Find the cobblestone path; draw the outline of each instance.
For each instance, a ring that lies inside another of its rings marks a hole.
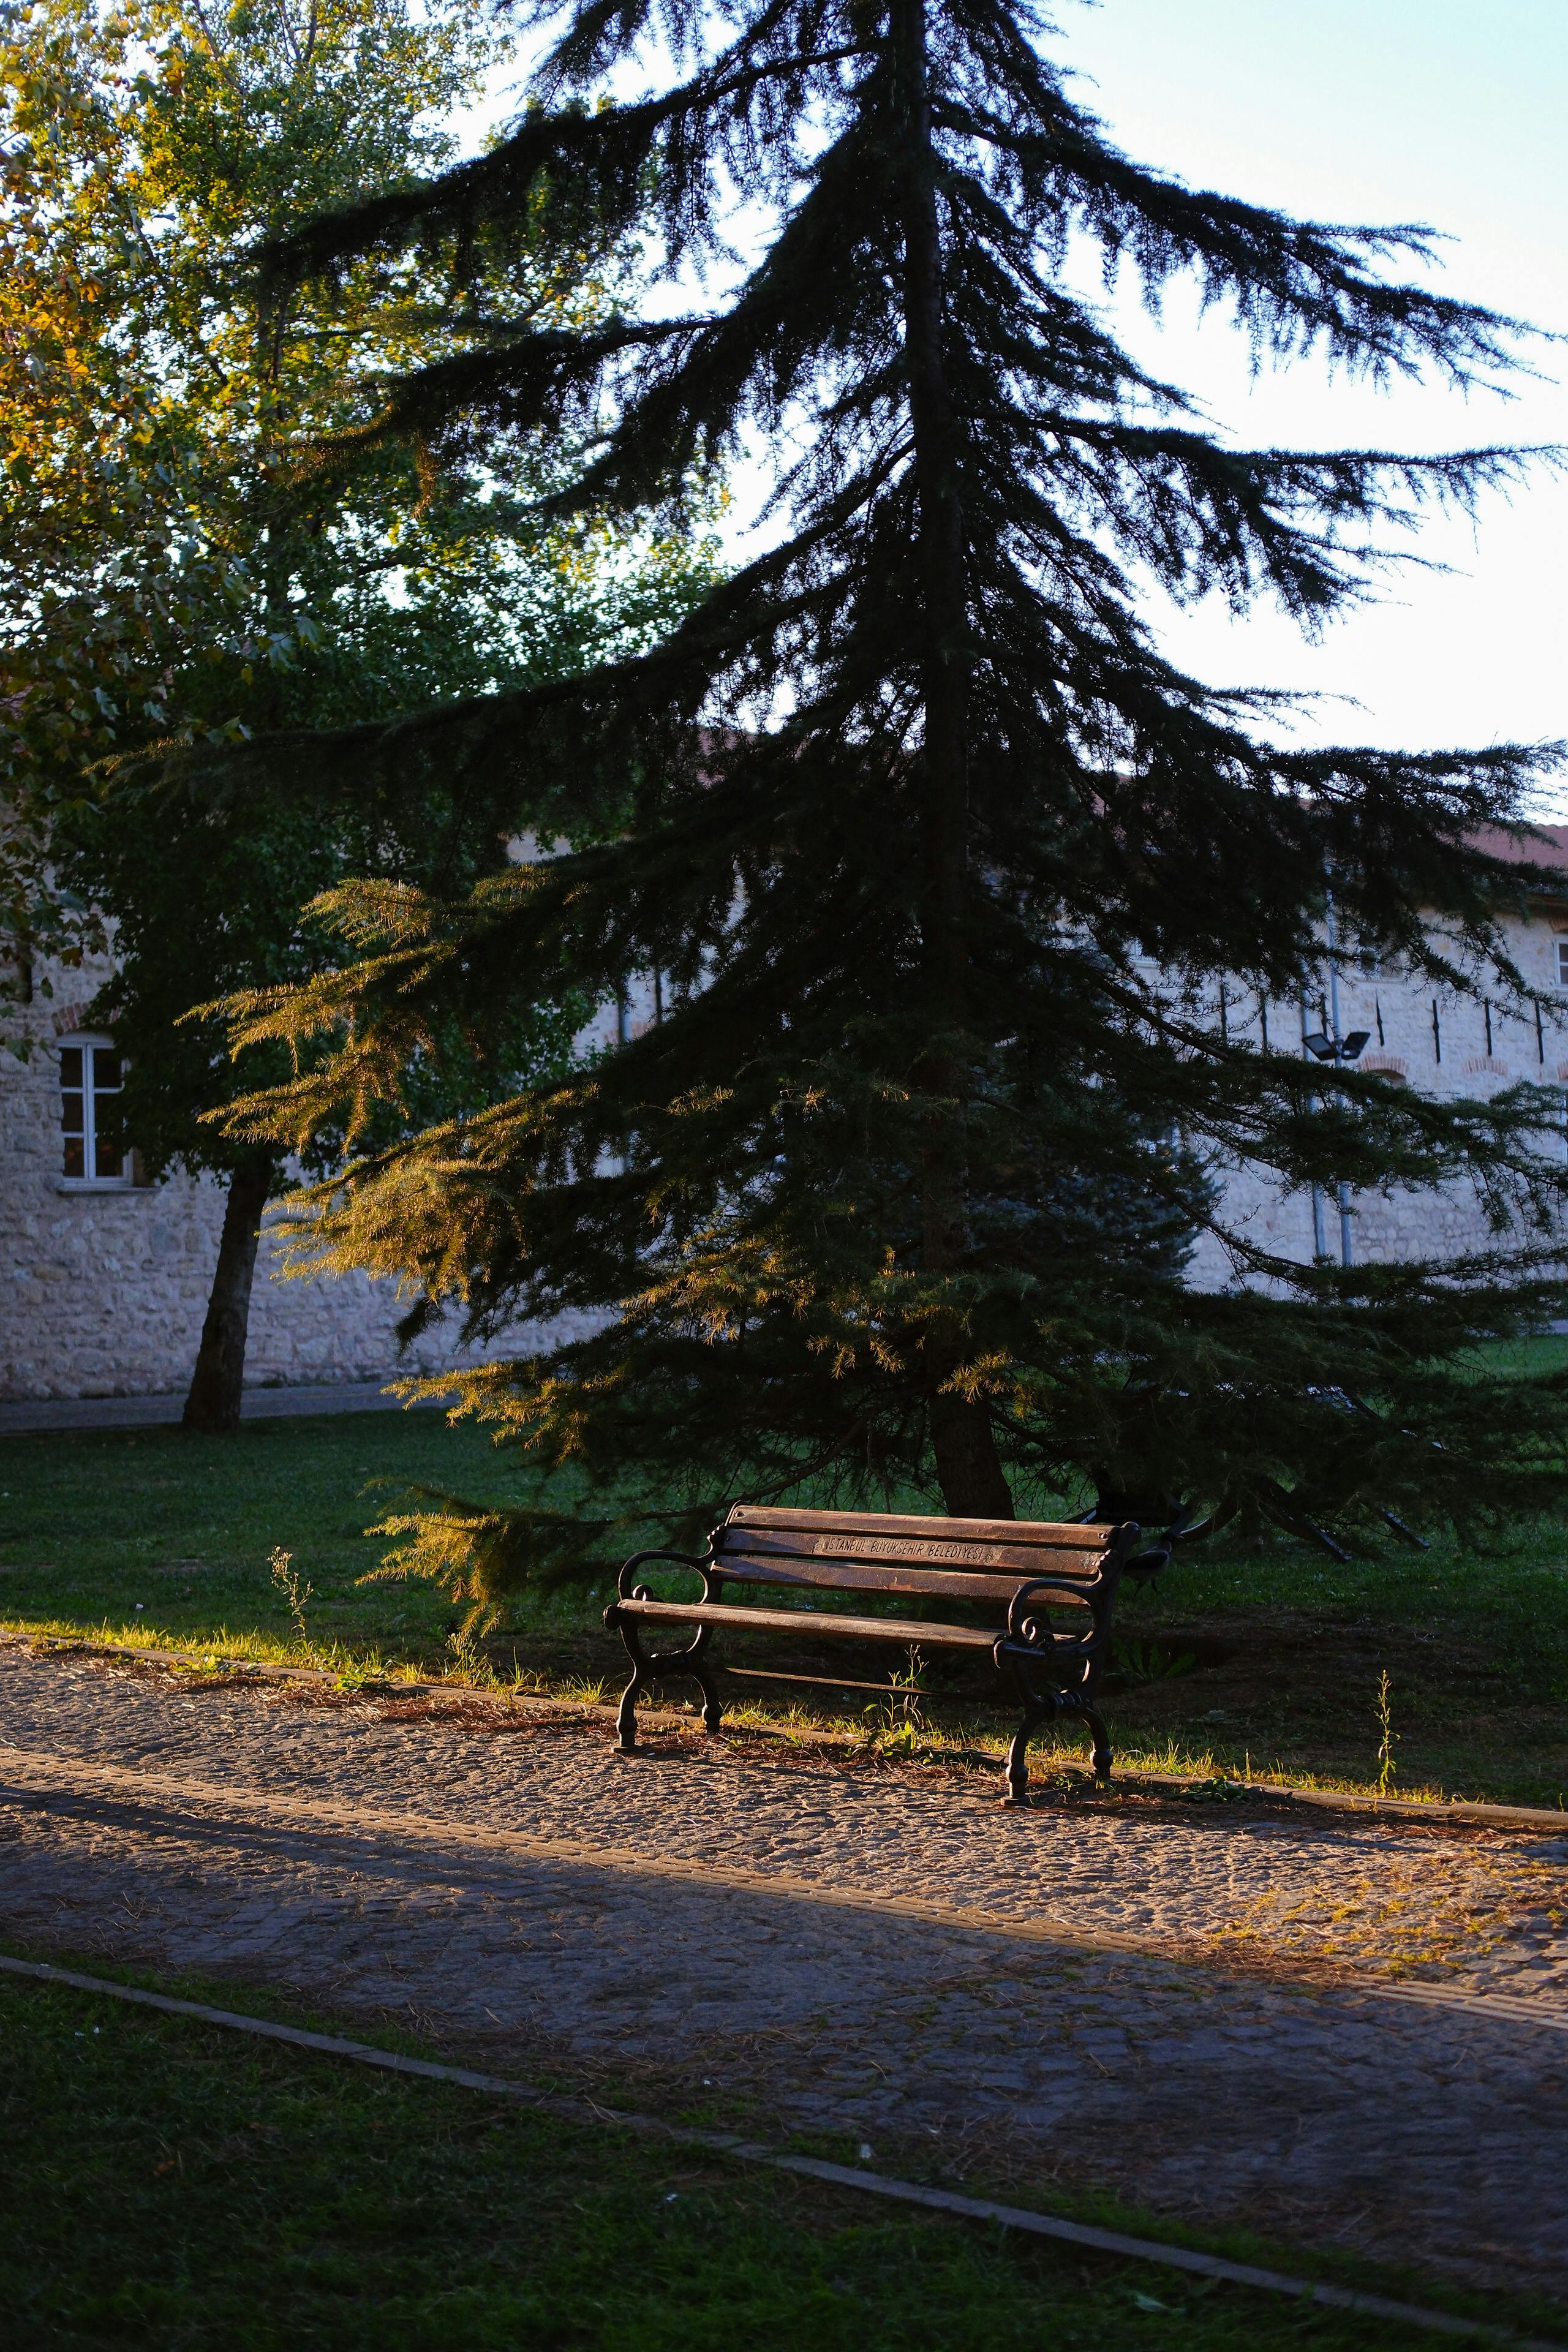
[[[1539,1837],[1227,1808],[1004,1811],[988,1784],[952,1771],[861,1769],[666,1737],[636,1759],[613,1757],[606,1727],[540,1714],[458,1716],[405,1699],[324,1706],[276,1688],[200,1687],[14,1646],[0,1651],[0,1934],[15,1948],[57,1957],[102,1957],[276,1986],[360,2022],[391,2015],[500,2071],[629,2084],[643,2104],[702,2105],[769,2133],[828,2132],[870,2141],[884,2169],[912,2157],[1015,2190],[1095,2179],[1184,2220],[1247,2221],[1284,2242],[1335,2242],[1454,2275],[1568,2293],[1568,1845]]]

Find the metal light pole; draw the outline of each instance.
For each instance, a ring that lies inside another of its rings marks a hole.
[[[1310,1192],[1313,1238],[1314,1262],[1320,1261],[1327,1255],[1324,1227],[1323,1200],[1321,1187],[1314,1181]],[[1303,969],[1300,1002],[1301,1039],[1304,1057],[1310,1051],[1308,1024],[1308,1003],[1305,973]],[[1318,1098],[1315,1095],[1310,1098],[1310,1109],[1315,1113],[1318,1107]]]
[[[1370,1031],[1360,1030],[1344,1036],[1341,1028],[1337,969],[1337,939],[1331,891],[1326,897],[1326,940],[1330,973],[1329,1003],[1331,1034],[1308,1033],[1305,988],[1302,999],[1302,1039],[1304,1051],[1337,1067],[1357,1060],[1370,1040]],[[1339,1212],[1342,1263],[1348,1270],[1353,1264],[1351,1202],[1348,1185],[1342,1181],[1336,1187]],[[1313,1186],[1314,1242],[1318,1257],[1326,1255],[1321,1191]]]
[[[1344,1058],[1339,1005],[1337,963],[1337,939],[1331,889],[1326,895],[1326,926],[1329,958],[1331,1023],[1336,1066]],[[1342,1181],[1337,1187],[1341,1235],[1342,1265],[1348,1269],[1353,1264],[1351,1217],[1348,1188]]]

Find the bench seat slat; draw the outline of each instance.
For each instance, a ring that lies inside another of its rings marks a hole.
[[[934,1598],[1008,1604],[1021,1587],[1044,1574],[1060,1575],[1059,1567],[1041,1565],[1006,1574],[969,1573],[952,1570],[912,1570],[903,1566],[856,1563],[837,1559],[820,1561],[805,1557],[748,1555],[724,1555],[714,1570],[727,1580],[746,1584],[834,1591],[859,1591],[917,1598]],[[1064,1584],[1062,1601],[1079,1600]],[[1055,1605],[1055,1597],[1041,1596],[1041,1606]]]
[[[923,1542],[946,1540],[1010,1546],[1057,1548],[1100,1552],[1116,1530],[1110,1525],[921,1517],[909,1515],[823,1511],[745,1504],[734,1507],[728,1516],[727,1528],[767,1529],[779,1531],[835,1532],[910,1538]]]
[[[926,1539],[855,1531],[800,1532],[731,1527],[725,1529],[719,1556],[820,1561],[836,1570],[885,1563],[928,1579],[942,1571],[1009,1575],[1015,1584],[1043,1574],[1094,1576],[1103,1557],[1103,1548],[1080,1545],[1034,1548],[942,1538]]]
[[[701,1602],[681,1603],[629,1598],[616,1603],[618,1614],[669,1622],[723,1624],[775,1632],[790,1632],[813,1639],[818,1636],[883,1640],[907,1646],[963,1648],[991,1653],[1000,1632],[883,1618],[867,1619],[818,1611],[774,1610],[754,1606]]]

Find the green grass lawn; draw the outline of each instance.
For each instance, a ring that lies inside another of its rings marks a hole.
[[[1568,1529],[1521,1528],[1510,1544],[1486,1555],[1443,1541],[1423,1555],[1398,1547],[1343,1568],[1281,1539],[1259,1553],[1182,1551],[1154,1592],[1126,1600],[1120,1666],[1106,1708],[1121,1758],[1204,1772],[1215,1767],[1371,1786],[1379,1775],[1379,1677],[1390,1676],[1395,1792],[1426,1790],[1557,1805],[1568,1785]],[[442,1592],[421,1583],[363,1584],[387,1546],[363,1531],[411,1484],[425,1483],[483,1499],[509,1494],[507,1463],[482,1433],[427,1411],[258,1421],[226,1439],[193,1439],[175,1428],[34,1435],[0,1440],[0,1622],[29,1630],[105,1631],[194,1647],[314,1659],[353,1671],[374,1665],[469,1671],[447,1648],[461,1614]],[[489,1669],[558,1691],[617,1685],[622,1654],[600,1625],[603,1587],[524,1606],[484,1644]],[[933,1726],[990,1736],[1003,1726],[988,1686],[938,1695],[926,1711]],[[267,1564],[279,1547],[312,1588],[301,1647]],[[865,1694],[815,1692],[793,1718],[865,1726]],[[792,1720],[789,1686],[735,1685],[753,1708]]]
[[[289,1612],[268,1570],[268,1554],[279,1548],[293,1554],[299,1573],[314,1587],[307,1618],[311,1642],[435,1667],[459,1612],[426,1585],[364,1586],[358,1581],[390,1547],[364,1531],[413,1484],[444,1485],[480,1498],[506,1496],[506,1466],[486,1436],[431,1409],[256,1421],[228,1437],[192,1438],[177,1428],[52,1433],[0,1440],[0,1612],[8,1620],[50,1618],[70,1625],[148,1626],[174,1643],[256,1636],[279,1649],[292,1639]]]
[[[699,2352],[750,2346],[818,2352],[1004,2352],[1006,2347],[1160,2347],[1160,2352],[1255,2352],[1255,2347],[1394,2347],[1433,2340],[1380,2319],[1304,2309],[1273,2297],[942,2219],[892,2211],[858,2197],[604,2127],[565,2122],[468,2090],[377,2074],[72,1990],[0,1978],[0,2286],[8,2348],[143,2346],[163,2352],[327,2347],[391,2352]],[[228,1988],[216,1996],[227,2006],[258,2007]]]

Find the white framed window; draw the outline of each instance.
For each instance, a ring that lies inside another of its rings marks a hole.
[[[1568,937],[1558,937],[1554,942],[1556,985],[1568,990]]]
[[[123,1084],[123,1063],[110,1038],[89,1035],[72,1039],[59,1047],[61,1117],[61,1177],[68,1184],[106,1188],[128,1188],[133,1183],[132,1156],[117,1143],[100,1139],[100,1130],[110,1130]]]

